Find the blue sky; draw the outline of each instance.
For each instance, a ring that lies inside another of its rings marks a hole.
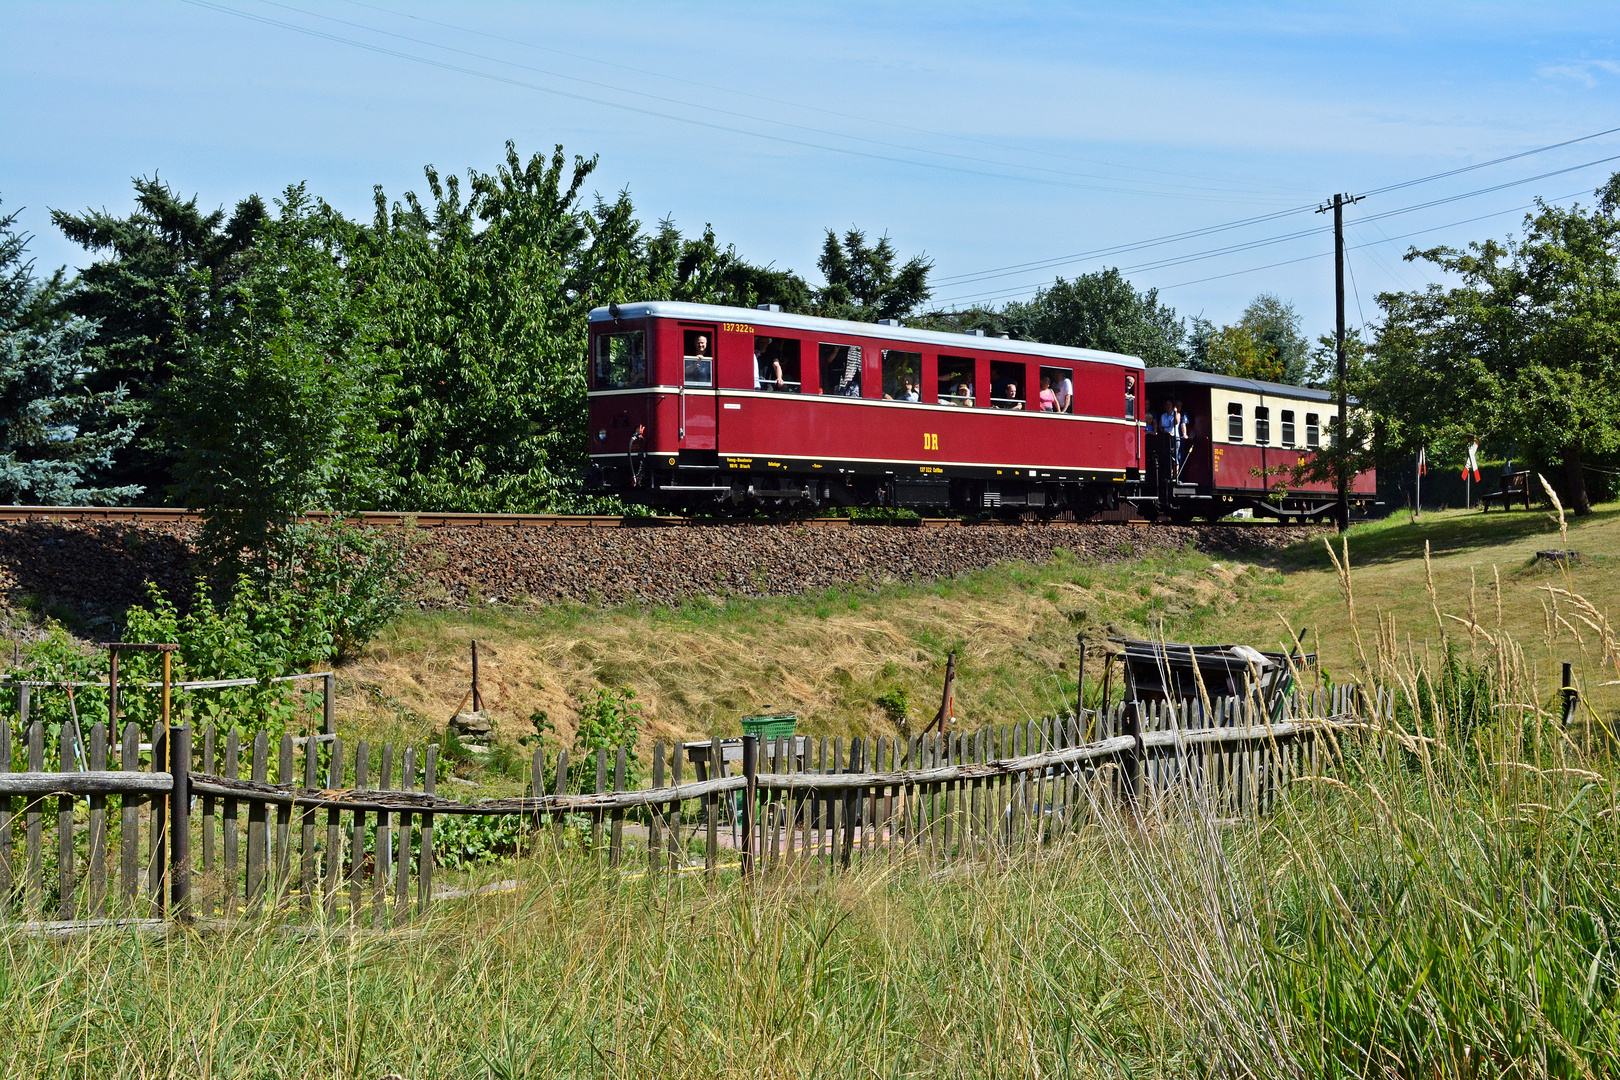
[[[511,138],[525,155],[553,147],[600,157],[594,190],[629,188],[646,224],[668,214],[688,233],[710,223],[746,257],[814,275],[822,229],[857,225],[934,259],[937,302],[1024,297],[1050,278],[1116,265],[1184,313],[1230,322],[1258,291],[1295,302],[1311,336],[1332,329],[1332,260],[1327,217],[1306,210],[1334,191],[1367,192],[1620,126],[1620,6],[1612,3],[1279,5],[1014,4],[410,3],[405,0],[169,0],[124,4],[9,0],[0,7],[0,100],[5,102],[0,198],[22,214],[40,269],[88,260],[50,227],[47,208],[128,210],[131,176],[156,173],[210,208],[300,181],[344,211],[367,215],[376,183],[393,198],[422,186],[422,167],[493,169]],[[1534,196],[1587,201],[1620,156],[1620,132],[1372,197],[1350,210],[1351,324],[1375,316],[1374,294],[1433,280],[1426,267],[1400,261],[1405,248],[1510,234]],[[1144,248],[1109,250],[1271,214],[1279,217]],[[1573,167],[1559,175],[1482,194],[1470,193]]]

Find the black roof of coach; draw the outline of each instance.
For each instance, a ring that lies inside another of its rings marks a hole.
[[[1266,395],[1327,403],[1336,403],[1337,397],[1329,391],[1173,367],[1153,367],[1146,369],[1145,374],[1149,388],[1175,383],[1241,391]],[[1355,404],[1355,399],[1351,398],[1348,403]]]

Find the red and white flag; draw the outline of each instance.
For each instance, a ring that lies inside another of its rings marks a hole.
[[[1469,445],[1466,462],[1462,471],[1462,478],[1467,479],[1472,473],[1472,479],[1476,482],[1480,482],[1480,474],[1477,464],[1477,452],[1479,444],[1475,442]]]
[[[1417,474],[1420,476],[1426,475],[1426,448],[1421,448],[1417,460]]]

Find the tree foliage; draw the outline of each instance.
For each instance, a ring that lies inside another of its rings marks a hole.
[[[903,318],[913,314],[930,295],[927,279],[932,266],[924,255],[915,256],[898,266],[899,256],[887,234],[871,245],[862,229],[850,228],[841,239],[833,230],[827,229],[818,266],[827,282],[814,296],[813,313],[827,317],[869,322],[885,318]]]
[[[223,209],[202,212],[195,197],[185,201],[167,184],[155,177],[134,179],[135,209],[124,217],[91,209],[77,214],[54,209],[51,219],[67,238],[101,257],[84,268],[62,299],[65,310],[97,325],[96,337],[84,350],[90,389],[100,392],[128,391],[118,410],[136,425],[136,439],[115,458],[110,475],[111,484],[138,486],[147,502],[162,502],[172,478],[173,455],[155,426],[155,404],[173,377],[188,367],[190,349],[203,333],[215,291],[228,288],[238,276],[267,210],[258,195],[241,200],[227,219]]]
[[[197,289],[209,300],[199,331],[181,330],[187,363],[164,390],[161,434],[176,457],[176,490],[186,505],[203,512],[200,546],[227,585],[244,569],[262,572],[274,549],[273,538],[303,512],[314,509],[344,509],[373,504],[386,491],[390,438],[381,428],[392,398],[391,374],[381,364],[378,323],[368,291],[347,270],[342,250],[348,229],[336,213],[295,185],[277,201],[277,215],[262,222],[237,279],[222,287]]]
[[[1566,500],[1580,514],[1590,510],[1583,465],[1592,456],[1620,452],[1620,416],[1615,389],[1620,386],[1620,173],[1598,191],[1595,209],[1541,206],[1525,219],[1522,239],[1477,242],[1462,250],[1443,247],[1409,253],[1408,260],[1426,260],[1453,276],[1459,284],[1379,296],[1384,319],[1371,351],[1366,393],[1381,418],[1381,440],[1386,457],[1404,458],[1423,446],[1456,453],[1472,438],[1490,436],[1517,444],[1521,451],[1539,460],[1561,462]]]
[[[29,238],[15,230],[15,213],[0,218],[0,499],[10,503],[81,504],[125,501],[139,489],[96,484],[109,471],[115,453],[131,441],[134,426],[119,415],[125,392],[122,386],[98,392],[85,385],[91,362],[86,355],[96,340],[96,324],[60,310],[66,289],[60,273],[42,282],[34,278],[26,252]]]
[[[1185,363],[1185,325],[1172,307],[1160,302],[1156,288],[1138,292],[1116,267],[1066,280],[1060,278],[1029,301],[1008,304],[1002,314],[1005,326],[1015,337],[1059,345],[1101,350],[1139,356],[1150,366],[1180,366]]]
[[[1190,336],[1191,366],[1201,370],[1239,377],[1295,385],[1305,382],[1310,366],[1309,343],[1301,332],[1301,319],[1293,305],[1272,294],[1259,294],[1245,309],[1237,323],[1218,327],[1203,318],[1195,318]]]

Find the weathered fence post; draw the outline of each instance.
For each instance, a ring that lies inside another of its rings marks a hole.
[[[1578,693],[1574,687],[1572,675],[1572,664],[1565,661],[1562,665],[1561,693],[1562,705],[1562,722],[1566,728],[1571,725],[1574,719],[1579,698]]]
[[[1123,792],[1125,804],[1134,808],[1138,801],[1143,753],[1144,749],[1141,731],[1142,723],[1142,707],[1140,701],[1132,701],[1125,707],[1125,733],[1134,740],[1132,747],[1124,753],[1122,762]]]
[[[706,822],[705,870],[707,879],[712,883],[717,871],[718,857],[718,826],[719,794],[712,792],[705,797]],[[718,736],[713,736],[710,745],[710,779],[724,778],[725,772],[722,743]],[[678,778],[680,756],[678,751],[674,767]],[[675,826],[678,833],[678,818]]]
[[[11,893],[13,882],[12,859],[13,842],[12,829],[13,804],[11,795],[0,795],[0,917],[9,914]],[[0,724],[0,776],[11,772],[11,733],[9,723]]]
[[[740,834],[740,862],[742,875],[749,878],[754,871],[753,858],[755,803],[757,788],[757,738],[752,735],[744,735],[742,741],[742,766],[745,779],[745,786]]]
[[[330,735],[335,734],[335,673],[329,672],[323,676],[323,733]]]
[[[189,899],[191,872],[190,855],[189,804],[190,799],[191,733],[189,726],[180,725],[169,728],[169,769],[172,779],[169,819],[170,845],[170,887],[171,915],[180,919],[189,918]]]
[[[167,827],[167,800],[160,796],[151,799],[148,844],[148,889],[160,914],[166,907]],[[153,730],[149,766],[152,773],[162,772],[166,768],[168,751],[167,728],[161,722]]]
[[[73,825],[75,799],[73,795],[60,795],[58,799],[57,828],[58,840],[58,918],[65,921],[74,919],[75,911],[74,897],[75,887]],[[73,772],[75,760],[75,730],[70,724],[64,723],[60,727],[59,743],[60,768],[63,773]]]

